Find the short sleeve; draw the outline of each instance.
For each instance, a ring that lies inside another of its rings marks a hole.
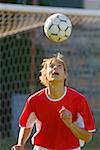
[[[94,121],[92,113],[89,105],[85,97],[82,97],[80,101],[80,104],[78,106],[79,110],[79,114],[80,114],[82,119],[80,120],[82,121],[83,118],[84,128],[90,132],[94,132],[96,130]]]
[[[33,126],[36,119],[35,111],[34,108],[35,110],[34,106],[35,107],[33,103],[32,105],[32,99],[30,98],[28,98],[25,105],[23,110],[20,116],[19,121],[19,126],[28,128]]]

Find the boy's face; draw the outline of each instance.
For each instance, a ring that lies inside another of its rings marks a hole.
[[[64,67],[63,62],[62,62],[58,59],[54,59],[49,62],[47,64],[46,76],[48,81],[58,80],[62,82],[64,82],[64,81],[66,78],[66,74],[64,70]]]

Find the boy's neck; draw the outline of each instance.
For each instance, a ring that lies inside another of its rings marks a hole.
[[[65,91],[65,89],[64,84],[59,83],[61,84],[57,83],[55,84],[50,84],[47,88],[47,93],[49,97],[53,99],[57,99],[63,96]]]

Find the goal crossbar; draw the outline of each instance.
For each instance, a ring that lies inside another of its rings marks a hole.
[[[7,11],[20,12],[27,13],[25,12],[30,13],[44,13],[45,11],[45,14],[59,13],[63,13],[69,15],[74,15],[83,16],[81,15],[86,16],[94,16],[98,17],[96,16],[100,17],[100,10],[88,9],[71,8],[57,7],[44,6],[40,6],[32,5],[34,6],[28,5],[12,4],[6,4],[0,3],[0,11]]]
[[[19,32],[30,30],[30,29],[38,27],[43,26],[43,25],[45,21],[48,16],[54,13],[62,13],[69,16],[71,20],[73,25],[78,24],[82,24],[88,22],[92,22],[97,24],[97,27],[100,27],[100,10],[95,10],[77,9],[72,8],[54,7],[40,6],[32,5],[34,6],[28,5],[10,4],[6,4],[0,3],[0,37],[6,37],[4,36],[15,34]]]

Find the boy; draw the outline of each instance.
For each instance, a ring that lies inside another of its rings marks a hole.
[[[34,94],[29,97],[27,101],[23,111],[20,117],[20,129],[18,141],[18,144],[13,146],[11,150],[24,150],[24,146],[31,133],[34,123],[35,121],[36,123],[36,127],[37,131],[34,135],[32,139],[32,143],[34,146],[34,150],[47,150],[49,149],[54,150],[52,149],[59,150],[81,150],[81,146],[84,145],[84,142],[88,142],[92,139],[93,133],[91,133],[95,131],[95,127],[91,112],[86,99],[82,94],[73,89],[68,87],[68,75],[65,63],[63,59],[63,57],[59,52],[56,57],[48,58],[43,60],[41,74],[40,79],[41,83],[45,85],[46,87]]]

